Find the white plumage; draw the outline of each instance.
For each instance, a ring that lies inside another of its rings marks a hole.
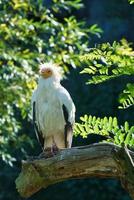
[[[66,89],[60,84],[61,76],[61,72],[60,67],[58,67],[51,63],[45,63],[41,65],[40,70],[40,76],[37,89],[34,92],[32,98],[32,109],[35,102],[35,108],[33,115],[34,116],[36,132],[41,136],[44,141],[43,148],[44,149],[51,148],[55,145],[60,149],[67,147],[71,147],[72,141],[72,128],[75,121],[75,107],[70,95]]]

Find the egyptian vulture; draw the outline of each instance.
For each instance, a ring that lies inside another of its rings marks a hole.
[[[36,134],[44,152],[46,151],[50,151],[53,156],[57,150],[61,149],[66,148],[71,148],[72,143],[73,131],[73,127],[75,120],[75,106],[68,91],[60,84],[61,78],[61,68],[51,63],[45,63],[40,65],[39,75],[40,73],[40,75],[37,88],[33,93],[32,98],[32,110],[33,122]]]

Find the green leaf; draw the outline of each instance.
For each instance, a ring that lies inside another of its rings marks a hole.
[[[133,141],[134,137],[134,126],[132,126],[130,127],[128,122],[126,121],[124,124],[124,126],[118,124],[118,121],[116,117],[107,117],[101,118],[94,116],[88,115],[90,116],[84,115],[86,116],[80,117],[82,123],[76,123],[75,126],[74,133],[76,136],[81,135],[82,137],[86,137],[90,134],[96,134],[106,136],[110,136],[106,138],[108,139],[104,139],[108,142],[112,142],[111,141],[116,144],[121,146],[122,144],[132,146],[134,145]]]

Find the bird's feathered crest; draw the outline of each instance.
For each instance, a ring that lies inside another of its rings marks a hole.
[[[43,67],[44,68],[52,70],[54,78],[55,78],[60,81],[62,79],[63,69],[59,66],[58,65],[51,62],[47,62],[49,63],[40,63],[39,68],[39,73]]]

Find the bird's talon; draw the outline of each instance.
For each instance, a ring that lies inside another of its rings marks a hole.
[[[52,156],[56,155],[58,153],[59,149],[56,145],[55,143],[53,146],[52,144],[51,150]]]
[[[59,149],[56,145],[55,143],[53,147],[53,153],[54,151],[55,155],[59,152]]]

